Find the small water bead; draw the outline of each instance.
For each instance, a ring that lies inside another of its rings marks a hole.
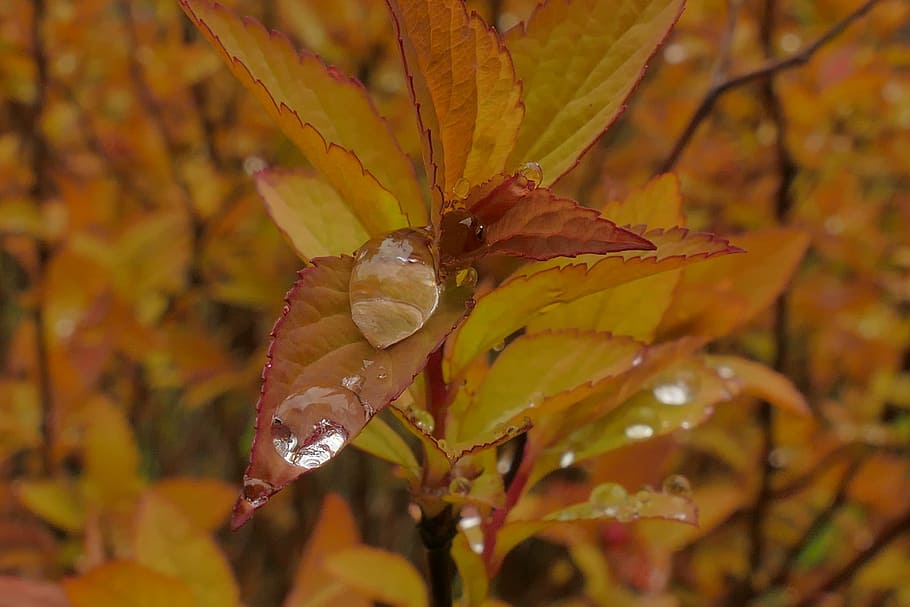
[[[308,469],[319,467],[336,455],[352,436],[360,431],[369,417],[369,412],[353,392],[341,387],[322,387],[316,386],[289,397],[278,406],[272,420],[271,435],[273,445],[277,453],[289,464]]]
[[[243,499],[256,509],[268,502],[270,497],[275,490],[272,484],[257,478],[244,477],[243,490]]]
[[[715,368],[715,371],[721,379],[730,380],[736,377],[734,370],[730,367],[726,365],[720,365]]]
[[[674,406],[681,406],[689,403],[695,398],[697,380],[697,376],[690,371],[681,371],[670,375],[662,379],[652,387],[652,393],[657,400],[663,404]]]
[[[518,173],[527,180],[532,187],[536,187],[540,185],[543,179],[543,171],[541,165],[536,162],[525,162],[519,169]]]
[[[452,186],[452,193],[456,199],[465,199],[468,195],[470,191],[471,187],[471,183],[467,179],[463,178],[459,178]]]
[[[492,349],[496,352],[501,352],[505,349],[506,345],[505,341],[501,341],[493,345]]]
[[[606,483],[597,486],[593,489],[590,495],[589,500],[592,505],[597,508],[603,508],[616,507],[624,503],[629,497],[625,488],[618,484],[614,483]]]
[[[342,379],[341,384],[343,387],[356,393],[359,393],[363,385],[364,379],[362,376],[356,375],[351,375],[353,376],[348,376]]]
[[[692,494],[691,484],[687,478],[679,474],[675,474],[667,477],[662,484],[662,492],[669,495],[685,498],[691,498]]]
[[[407,410],[408,417],[417,428],[426,434],[432,434],[435,428],[435,421],[432,415],[427,411],[416,407],[412,407]]]
[[[559,467],[564,469],[570,466],[574,463],[576,455],[574,451],[568,450],[561,455],[559,462]]]
[[[454,495],[465,496],[469,494],[472,488],[472,482],[465,477],[457,476],[451,480],[449,487],[449,492]]]
[[[349,287],[352,318],[366,339],[376,348],[383,349],[408,337],[421,328],[433,313],[438,305],[441,289],[437,279],[436,262],[432,253],[430,235],[425,229],[405,228],[367,242],[357,253]]]
[[[652,437],[654,434],[654,428],[649,425],[640,423],[638,424],[632,424],[625,429],[625,433],[626,437],[632,440],[643,440]]]

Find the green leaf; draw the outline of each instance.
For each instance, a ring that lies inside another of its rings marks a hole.
[[[582,154],[621,113],[628,97],[642,76],[647,62],[682,12],[683,0],[552,0],[540,5],[525,25],[511,29],[506,36],[506,43],[512,54],[517,75],[522,82],[526,116],[510,159],[512,167],[525,161],[537,161],[543,169],[544,185],[552,183],[574,166]]]
[[[268,170],[255,174],[256,186],[274,222],[303,259],[314,257],[352,253],[371,237],[363,225],[334,188],[316,175],[304,171]]]
[[[288,137],[295,142],[313,166],[320,170],[363,222],[373,236],[409,225],[425,225],[426,208],[410,161],[397,144],[388,124],[379,116],[363,85],[334,68],[326,66],[316,55],[308,52],[297,52],[286,37],[276,32],[269,33],[253,19],[241,19],[220,5],[206,0],[179,0],[188,16],[219,52],[238,80],[254,94]]]
[[[555,306],[643,277],[675,269],[713,257],[741,251],[725,240],[709,234],[693,233],[681,228],[649,232],[644,235],[658,246],[656,251],[645,253],[620,253],[608,256],[591,258],[586,256],[578,262],[560,267],[551,261],[531,264],[494,290],[479,298],[473,311],[458,332],[453,349],[449,354],[449,377],[457,377],[472,360]]]

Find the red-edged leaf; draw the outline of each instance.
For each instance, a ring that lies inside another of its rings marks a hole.
[[[572,200],[559,197],[547,188],[540,188],[521,175],[514,175],[503,180],[480,199],[468,203],[468,210],[476,219],[478,229],[483,229],[483,244],[472,251],[464,251],[469,255],[502,254],[540,260],[546,260],[557,256],[572,257],[583,254],[599,254],[627,250],[653,250],[656,246],[639,235],[617,226],[594,209],[584,207]],[[443,218],[443,231],[464,225],[461,212],[456,211]],[[442,237],[443,244],[459,240],[444,233]],[[444,254],[451,255],[460,252],[444,250]],[[449,215],[455,216],[456,221],[446,221]]]
[[[477,305],[468,319],[461,327],[453,348],[448,354],[454,377],[478,355],[495,345],[542,313],[561,303],[568,302],[643,277],[678,268],[713,257],[742,251],[726,240],[710,234],[691,232],[680,227],[668,230],[654,230],[643,235],[658,247],[655,251],[647,253],[619,253],[606,257],[580,260],[591,264],[578,262],[568,264],[563,267],[547,265],[553,261],[532,264],[477,301]]]
[[[375,235],[408,225],[408,220],[415,225],[426,224],[426,209],[411,162],[400,148],[385,120],[379,116],[364,87],[354,79],[325,64],[314,53],[296,51],[287,38],[276,32],[269,33],[254,19],[241,19],[224,7],[208,0],[180,0],[180,4],[190,19],[219,52],[238,80],[253,93],[285,133],[350,205],[369,231]]]
[[[497,33],[475,14],[469,15],[462,0],[387,0],[399,39],[405,67],[409,77],[411,95],[417,109],[419,126],[424,142],[424,160],[431,185],[440,187],[446,199],[451,198],[462,179],[466,186],[480,184],[504,170],[506,159],[512,150],[523,115],[520,84],[516,79],[511,59]]]
[[[255,508],[262,506],[272,494],[317,465],[302,466],[289,463],[276,451],[272,435],[273,419],[281,404],[290,397],[318,404],[326,417],[294,433],[298,447],[305,449],[321,443],[309,443],[331,434],[331,450],[320,452],[323,464],[357,434],[369,418],[401,394],[425,365],[427,359],[465,314],[470,294],[468,288],[451,285],[446,289],[434,314],[420,330],[410,337],[384,350],[378,350],[368,343],[352,320],[349,295],[349,283],[354,261],[351,257],[313,259],[313,267],[302,270],[295,285],[287,295],[285,311],[273,329],[268,363],[263,374],[263,388],[257,407],[257,421],[249,465],[245,475],[244,492],[235,505],[231,525],[236,528],[250,518]]]

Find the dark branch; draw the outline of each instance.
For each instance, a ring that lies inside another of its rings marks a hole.
[[[807,64],[819,50],[836,38],[852,24],[871,10],[879,0],[867,0],[862,5],[828,30],[814,42],[798,52],[786,58],[768,61],[760,67],[740,75],[730,77],[711,86],[699,104],[665,160],[661,164],[658,172],[663,173],[671,170],[675,166],[701,124],[710,114],[719,98],[729,91],[758,80],[767,78],[780,72],[799,67]]]

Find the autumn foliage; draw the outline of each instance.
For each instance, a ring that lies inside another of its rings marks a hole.
[[[741,1],[687,0],[280,0],[268,2],[193,0],[13,0],[0,7],[0,213],[2,476],[0,607],[319,605],[503,605],[718,606],[903,605],[910,602],[910,196],[906,191],[910,150],[910,7],[901,0]]]

